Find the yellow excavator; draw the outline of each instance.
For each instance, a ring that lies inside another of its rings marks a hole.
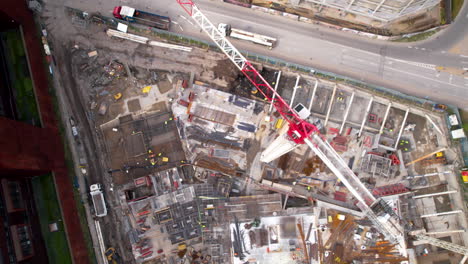
[[[111,247],[105,251],[105,255],[108,261],[108,263],[113,264],[120,264],[120,257],[116,252],[115,248]]]

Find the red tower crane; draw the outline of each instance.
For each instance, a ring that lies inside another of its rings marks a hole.
[[[265,151],[271,151],[283,154],[290,150],[299,144],[307,144],[323,161],[348,189],[358,201],[357,205],[373,223],[374,225],[390,242],[398,244],[401,252],[406,256],[406,247],[402,229],[397,219],[393,218],[380,217],[372,210],[373,206],[379,204],[380,200],[376,199],[368,189],[363,185],[359,179],[327,141],[322,140],[318,133],[316,126],[300,118],[297,114],[251,64],[209,20],[191,0],[176,0],[189,15],[228,57],[237,67],[244,74],[263,96],[273,104],[278,112],[289,124],[289,128],[286,137],[281,137],[274,141]],[[262,160],[270,160],[273,158],[265,158]],[[272,155],[272,157],[277,157],[280,155]]]

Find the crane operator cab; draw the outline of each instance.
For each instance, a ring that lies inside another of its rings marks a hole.
[[[298,115],[301,119],[305,120],[309,117],[311,113],[310,112],[303,104],[299,103],[294,108],[294,110]]]

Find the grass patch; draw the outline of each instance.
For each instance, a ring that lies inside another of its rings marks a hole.
[[[440,10],[440,19],[441,17],[440,23],[441,25],[445,25],[446,24],[445,11],[446,13],[445,8],[444,6],[443,8],[441,3]]]
[[[18,120],[26,122],[35,125],[40,125],[39,113],[30,72],[21,34],[20,30],[11,30],[4,33],[6,40],[7,49],[9,54],[9,60],[11,64],[12,76],[11,82],[14,89],[14,94],[18,116]]]
[[[66,237],[58,200],[52,174],[46,174],[46,175],[34,177],[32,181],[33,190],[35,202],[38,210],[40,221],[41,230],[45,241],[45,245],[48,253],[49,263],[56,263],[60,264],[65,263],[71,263],[71,256]],[[58,226],[59,231],[53,232],[49,232],[49,224],[56,222]]]
[[[468,135],[468,111],[464,111],[460,109],[459,111],[461,119],[462,127],[464,129],[465,133],[467,133]]]
[[[438,30],[432,30],[432,31],[420,33],[412,36],[410,37],[404,37],[399,39],[393,40],[391,41],[398,42],[410,42],[421,41],[426,39],[438,32]]]
[[[463,5],[464,0],[452,0],[452,16],[454,20],[457,16],[459,12]]]

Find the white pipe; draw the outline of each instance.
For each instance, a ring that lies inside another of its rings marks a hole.
[[[422,175],[409,175],[405,178],[411,179],[412,178],[418,178],[432,176],[436,176],[440,174],[447,174],[451,173],[450,171],[446,171],[444,172],[440,172],[430,173]]]
[[[270,114],[271,112],[273,107],[273,103],[276,95],[276,93],[278,86],[281,75],[281,71],[279,71],[278,74],[275,85],[274,90],[275,92],[272,97],[272,101],[270,105],[269,112]]]
[[[360,130],[358,136],[361,136],[361,134],[363,130],[365,122],[367,119],[372,105],[373,99],[373,97],[371,97],[369,102],[364,116],[361,124]]]
[[[439,213],[430,214],[422,215],[419,217],[424,218],[436,216],[440,216],[453,214],[462,213],[462,210],[457,210],[455,211],[451,211]]]
[[[315,79],[315,83],[313,91],[311,98],[311,100],[309,106],[309,112],[311,112],[312,107],[316,92],[316,90],[318,86],[318,79]]]
[[[337,88],[337,85],[335,84],[332,95],[328,109],[326,117],[324,122],[324,126],[326,126],[328,122],[329,117],[333,103]]]
[[[355,93],[353,92],[351,96],[350,100],[348,104],[348,106],[345,113],[342,124],[340,129],[339,134],[341,134],[347,119],[351,106],[353,102]]]
[[[101,230],[99,221],[95,220],[95,224],[98,240],[99,242],[99,246],[101,251],[101,255],[103,262],[101,263],[108,263],[107,257],[105,255],[105,249],[106,251],[104,244]]]
[[[429,197],[441,195],[455,193],[459,191],[453,190],[450,191],[448,191],[436,193],[427,194],[414,196],[413,198],[416,199]]]
[[[409,114],[409,107],[406,111],[399,133],[396,141],[395,144],[394,148],[396,149],[398,146],[399,141],[404,129],[408,114]]]
[[[459,230],[450,230],[442,231],[430,232],[424,233],[427,235],[436,235],[452,233],[463,233],[467,230],[461,229]]]
[[[426,114],[425,115],[426,119],[427,118],[437,131],[438,132],[442,135],[443,135],[442,131],[440,129],[430,117]]]
[[[381,134],[383,133],[383,129],[385,125],[386,121],[388,117],[389,112],[392,105],[391,101],[388,105],[387,110],[386,108],[386,112],[384,116],[384,117],[379,133]]]
[[[459,264],[466,264],[466,262],[468,259],[468,255],[465,255],[462,260],[461,260]]]
[[[289,107],[290,105],[291,109],[294,102],[295,97],[297,89],[298,89],[298,84],[300,79],[300,75],[298,75],[296,79],[296,82],[294,87],[292,96],[291,101]]]

